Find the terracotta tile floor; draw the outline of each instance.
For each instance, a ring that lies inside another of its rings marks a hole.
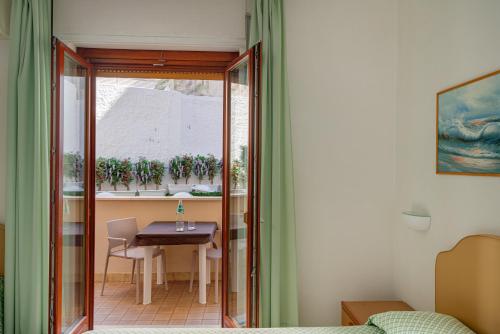
[[[95,312],[94,316],[96,328],[111,327],[219,327],[221,315],[220,302],[221,297],[219,291],[219,303],[214,305],[214,285],[207,286],[207,305],[198,304],[198,289],[196,281],[193,288],[193,292],[189,292],[189,283],[185,281],[169,281],[169,287],[166,291],[163,286],[153,284],[152,303],[148,305],[135,305],[135,284],[125,283],[107,283],[104,292],[104,296],[100,296],[101,282],[95,282]]]

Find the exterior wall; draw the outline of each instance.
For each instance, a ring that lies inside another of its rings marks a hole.
[[[136,217],[140,230],[152,222],[158,220],[168,220],[175,221],[176,217],[175,209],[178,203],[178,199],[163,197],[151,198],[140,198],[127,199],[123,198],[97,198],[96,203],[95,253],[95,273],[97,282],[101,280],[104,271],[105,257],[107,250],[107,232],[106,221],[119,218]],[[217,244],[221,246],[220,233],[222,221],[222,202],[220,198],[211,199],[205,198],[195,198],[193,199],[183,199],[186,220],[211,221],[216,221],[220,227],[216,237]],[[191,268],[192,252],[196,246],[181,245],[177,246],[166,246],[167,256],[167,271],[170,277],[183,280],[188,279]],[[111,257],[108,272],[112,276],[119,277],[131,273],[131,261]]]
[[[470,1],[464,0],[401,0],[399,7],[399,55],[397,121],[397,195],[394,232],[394,272],[396,294],[417,309],[434,310],[434,271],[435,257],[438,252],[451,248],[458,240],[469,234],[484,233],[500,234],[500,211],[498,203],[500,191],[500,179],[491,177],[435,175],[435,123],[436,119],[435,100],[438,91],[499,69],[500,44],[496,41],[500,40],[500,2],[493,0]],[[418,233],[405,227],[399,213],[404,210],[415,210],[432,215],[431,229],[425,233]]]
[[[393,214],[395,193],[395,120],[397,45],[397,0],[341,0],[319,1],[286,0],[284,4],[292,128],[296,199],[300,321],[301,325],[340,325],[340,301],[344,299],[382,299],[395,297],[393,290],[392,255]],[[324,168],[327,174],[317,172]]]
[[[97,82],[98,86],[97,103],[96,157],[101,157],[131,158],[134,163],[142,156],[150,160],[156,159],[162,161],[168,166],[168,162],[172,157],[186,153],[207,155],[212,153],[218,159],[222,159],[223,108],[222,101],[222,81],[216,82],[220,92],[214,92],[219,96],[199,96],[183,94],[177,91],[161,90],[150,88],[128,86],[134,83],[125,83],[121,80],[117,82],[107,78],[100,78]],[[173,182],[168,173],[165,174],[163,186]],[[190,179],[190,183],[200,183],[194,174]],[[220,176],[217,175],[213,184],[221,184]],[[202,182],[208,184],[208,177]],[[154,184],[149,187],[154,189]],[[184,183],[184,179],[178,182]]]

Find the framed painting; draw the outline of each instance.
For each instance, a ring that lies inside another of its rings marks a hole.
[[[500,70],[486,75],[442,91],[437,94],[437,145],[436,170],[437,174],[456,174],[467,175],[500,176]]]

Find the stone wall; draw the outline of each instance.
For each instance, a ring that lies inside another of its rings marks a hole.
[[[99,78],[97,85],[96,111],[97,115],[96,148],[96,157],[130,158],[135,161],[142,156],[150,160],[156,159],[167,163],[173,156],[186,153],[207,155],[211,153],[220,159],[222,155],[223,113],[222,81],[209,81],[209,88],[205,90],[206,96],[185,94],[177,90],[172,89],[172,85],[158,85],[159,80],[151,80],[104,78]],[[197,178],[193,175],[189,183],[198,183]],[[172,182],[167,174],[164,184]],[[216,178],[215,183],[220,183],[220,179]],[[208,184],[208,179],[203,182]]]

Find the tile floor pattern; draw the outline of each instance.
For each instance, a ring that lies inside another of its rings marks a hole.
[[[152,303],[148,305],[136,305],[135,300],[135,284],[125,283],[107,283],[104,292],[104,296],[100,296],[101,282],[95,282],[95,305],[94,322],[96,328],[111,327],[133,327],[137,326],[148,327],[220,327],[221,310],[220,305],[221,296],[219,291],[219,303],[214,305],[214,285],[207,286],[207,304],[203,305],[198,303],[198,292],[197,281],[192,293],[189,292],[189,283],[185,281],[169,281],[168,291],[162,286],[153,285],[152,298]]]

